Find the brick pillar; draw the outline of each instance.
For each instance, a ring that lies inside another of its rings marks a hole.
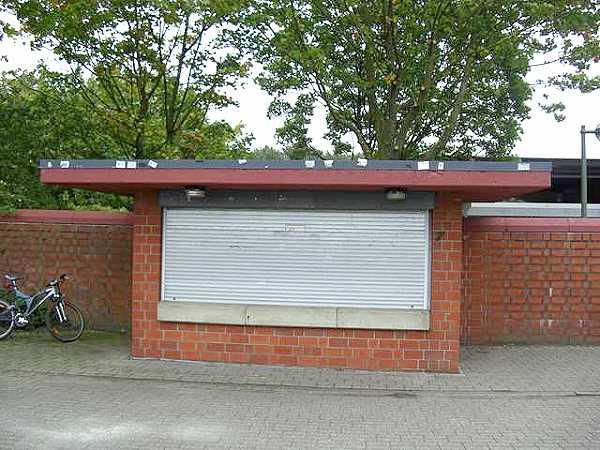
[[[482,331],[487,321],[487,309],[485,305],[487,294],[487,284],[484,271],[485,263],[488,259],[487,252],[480,232],[466,231],[464,236],[463,255],[464,259],[463,282],[463,301],[461,315],[461,343],[465,344],[482,343]]]
[[[161,333],[157,319],[157,305],[160,298],[161,248],[162,216],[155,191],[139,191],[135,196],[133,233],[132,234],[133,253],[132,262],[132,327],[131,352],[132,356],[158,358],[160,354]]]
[[[459,372],[459,353],[461,302],[462,298],[463,234],[462,200],[450,194],[438,194],[436,209],[433,211],[432,232],[432,246],[431,321],[431,328],[426,339],[430,340],[430,347],[440,347],[437,351],[432,350],[430,357],[425,353],[424,367],[418,368],[430,371],[449,372]]]

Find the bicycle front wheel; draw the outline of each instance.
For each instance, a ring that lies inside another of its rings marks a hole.
[[[46,326],[53,337],[62,342],[72,342],[80,338],[85,328],[85,324],[83,316],[78,307],[66,301],[60,301],[51,305],[48,309],[46,317]]]
[[[0,301],[0,340],[5,338],[9,336],[14,327],[13,313],[11,309],[9,304],[1,300]]]

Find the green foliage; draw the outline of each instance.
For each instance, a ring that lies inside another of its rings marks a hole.
[[[554,117],[557,122],[565,121],[566,117],[564,113],[566,108],[562,101],[557,103],[547,104],[539,104],[539,105],[543,111],[553,114]],[[547,95],[544,97],[547,98]]]
[[[217,0],[195,1],[167,0],[4,0],[0,12],[14,14],[34,47],[50,48],[69,68],[69,73],[57,74],[44,69],[0,75],[0,212],[23,208],[71,208],[120,209],[130,207],[130,199],[113,195],[41,186],[36,167],[38,159],[109,158],[260,158],[265,159],[356,158],[348,137],[353,135],[364,156],[374,158],[410,159],[507,158],[519,136],[533,88],[548,86],[589,92],[600,88],[600,77],[588,76],[591,65],[600,60],[600,9],[596,0]],[[258,83],[275,97],[268,114],[287,118],[276,134],[281,151],[270,148],[249,151],[254,138],[241,125],[208,121],[209,112],[235,103],[227,94],[248,71],[251,61],[263,67]],[[328,137],[334,148],[334,155],[324,155],[307,136],[316,103],[327,109]],[[569,69],[529,85],[524,78],[533,67],[563,62]],[[547,98],[543,108],[558,120],[564,119],[564,107],[557,98]],[[0,20],[0,41],[18,32]]]
[[[21,32],[31,38],[33,47],[50,49],[70,68],[69,74],[52,73],[42,67],[31,73],[2,74],[0,85],[0,210],[41,207],[54,208],[121,209],[130,205],[130,200],[113,195],[46,187],[39,184],[36,164],[38,159],[107,158],[139,159],[148,158],[223,158],[247,155],[252,139],[241,127],[221,122],[211,123],[207,118],[208,111],[234,103],[223,91],[234,85],[248,68],[235,50],[224,48],[216,32],[241,6],[242,2],[231,0],[188,1],[170,0],[103,0],[99,1],[7,0],[0,5],[0,11],[14,14],[20,22]],[[13,35],[17,31],[1,23],[4,36]]]
[[[128,145],[106,127],[95,108],[91,108],[79,89],[72,82],[72,75],[53,74],[42,67],[33,72],[6,74],[0,76],[0,178],[0,211],[7,212],[21,208],[76,209],[123,209],[131,207],[131,199],[111,194],[96,193],[77,189],[64,189],[45,186],[40,183],[37,165],[38,159],[115,158],[128,158],[130,154]],[[253,137],[245,133],[240,125],[234,127],[224,122],[202,122],[197,129],[188,130],[179,137],[177,146],[166,147],[152,155],[158,158],[235,158],[247,155]],[[154,128],[162,128],[161,117],[157,114],[150,122]],[[87,81],[86,90],[95,89],[97,82],[93,79]],[[148,134],[160,133],[149,126]]]
[[[288,159],[285,154],[281,151],[271,146],[267,145],[254,150],[248,157],[252,159],[265,160],[283,160]]]
[[[229,159],[246,158],[251,154],[250,150],[254,137],[250,134],[245,134],[243,124],[233,126],[223,121],[218,121],[203,124],[201,128],[188,131],[182,134],[179,145],[172,155],[176,158],[201,159]]]
[[[313,110],[313,103],[311,97],[305,94],[300,94],[295,103],[295,109],[288,102],[281,100],[272,102],[269,109],[269,116],[277,116],[286,115],[287,119],[281,128],[276,129],[279,143],[283,146],[284,152],[289,159],[309,159],[322,156],[320,151],[312,145],[311,139],[307,135]]]
[[[240,30],[229,35],[233,42],[248,49],[265,70],[258,80],[265,90],[277,97],[271,112],[287,115],[287,122],[278,132],[281,142],[306,153],[313,150],[306,134],[314,103],[319,102],[327,108],[329,132],[327,136],[342,153],[348,154],[347,135],[355,135],[364,155],[371,158],[469,158],[476,156],[499,158],[509,154],[521,131],[521,122],[529,116],[526,104],[533,90],[524,78],[533,65],[533,57],[541,55],[570,65],[572,70],[545,80],[543,84],[588,91],[598,88],[599,79],[586,75],[591,63],[600,56],[598,35],[600,11],[596,0],[441,0],[437,1],[341,0],[253,0],[240,19]]]
[[[36,73],[6,74],[0,76],[0,168],[0,211],[9,211],[20,208],[70,209],[75,207],[86,208],[125,208],[131,203],[128,199],[114,195],[88,192],[80,190],[68,190],[43,186],[38,179],[37,160],[47,158],[92,158],[115,157],[119,154],[118,148],[112,139],[106,136],[78,92],[70,87],[63,77],[40,68]]]
[[[216,31],[241,7],[241,2],[232,0],[187,1],[173,0],[103,0],[99,1],[77,0],[62,2],[51,0],[5,0],[4,10],[16,15],[26,33],[33,38],[33,46],[49,48],[70,67],[72,75],[69,79],[95,114],[95,118],[129,158],[157,158],[164,152],[173,153],[195,132],[207,124],[207,111],[234,103],[224,92],[224,88],[231,87],[247,68],[236,52],[222,46]]]

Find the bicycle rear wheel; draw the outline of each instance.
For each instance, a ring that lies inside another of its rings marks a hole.
[[[8,303],[0,300],[0,340],[5,338],[9,336],[14,327],[14,323],[13,314]]]
[[[46,317],[46,326],[53,337],[62,342],[72,342],[80,338],[85,328],[85,322],[82,314],[78,307],[66,301],[59,301],[49,306]]]

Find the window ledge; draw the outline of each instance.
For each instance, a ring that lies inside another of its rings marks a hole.
[[[158,305],[158,320],[169,322],[202,323],[266,326],[341,328],[403,330],[430,330],[430,318],[429,311],[423,310],[329,307],[276,306],[204,303],[179,301],[161,301]]]

